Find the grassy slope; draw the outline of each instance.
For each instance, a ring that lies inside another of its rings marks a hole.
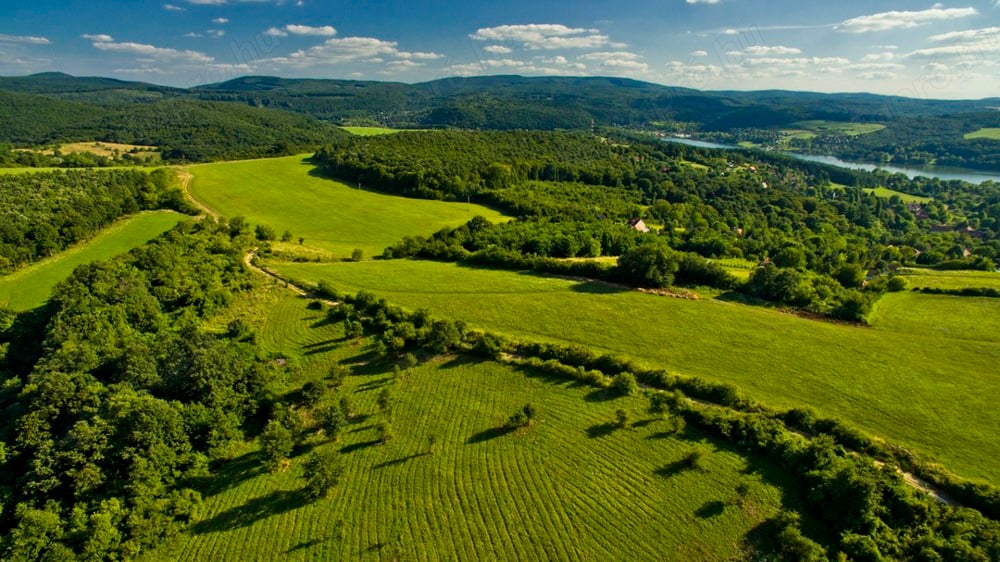
[[[977,131],[964,135],[964,138],[968,140],[986,138],[984,139],[1000,140],[1000,128],[982,128]]]
[[[372,136],[390,134],[401,132],[401,129],[397,129],[381,127],[342,126],[341,128],[355,135],[362,136]]]
[[[863,189],[867,193],[874,193],[876,196],[888,199],[894,196],[899,196],[904,203],[927,203],[933,200],[932,198],[923,196],[914,195],[893,190],[883,187],[879,187],[874,189],[868,188]]]
[[[0,278],[0,304],[19,310],[27,310],[43,304],[56,284],[66,278],[79,265],[109,258],[126,252],[152,239],[176,225],[184,216],[171,211],[143,212],[124,219],[103,230],[90,240],[77,245],[53,257],[34,264],[11,275]]]
[[[917,268],[907,268],[902,271],[911,288],[921,288],[925,287],[950,290],[968,288],[992,288],[1000,290],[1000,273],[981,271],[948,271]]]
[[[70,170],[74,168],[52,167],[0,167],[0,175],[42,172],[63,171]],[[148,168],[133,166],[111,166],[107,167],[82,168],[89,171],[118,170],[131,169],[145,170],[149,171],[156,168]]]
[[[493,220],[502,218],[498,212],[478,205],[422,200],[391,196],[355,189],[336,181],[310,175],[314,167],[304,161],[304,155],[284,158],[243,161],[191,166],[190,171],[195,175],[189,190],[195,198],[226,216],[243,216],[253,223],[265,223],[275,228],[279,234],[288,229],[297,237],[304,237],[308,245],[346,256],[355,248],[362,248],[366,256],[379,255],[383,249],[408,235],[429,234],[443,227],[460,225],[477,214]]]
[[[692,450],[698,436],[662,437],[663,422],[607,432],[597,431],[620,407],[629,411],[633,420],[646,419],[644,398],[603,400],[590,389],[530,377],[503,365],[438,359],[411,370],[396,381],[390,371],[369,368],[347,379],[344,391],[359,412],[373,416],[349,427],[338,443],[321,442],[320,447],[341,449],[346,471],[341,484],[328,499],[306,505],[295,492],[302,484],[300,456],[286,473],[262,474],[252,448],[225,468],[218,487],[206,489],[205,519],[147,559],[156,560],[383,560],[390,559],[425,560],[646,560],[677,559],[720,560],[732,558],[742,536],[761,520],[776,513],[783,501],[795,501],[767,482],[782,483],[777,471],[706,443],[705,471],[663,470]],[[256,303],[242,303],[242,314],[258,327],[264,347],[287,354],[300,370],[286,385],[287,390],[323,375],[335,361],[352,361],[362,349],[344,340],[340,325],[323,324],[324,312],[307,310],[305,300],[273,292]],[[370,445],[380,420],[374,401],[383,387],[393,392],[393,439],[386,445]],[[538,408],[541,421],[526,432],[502,435],[491,433],[513,412],[529,401]],[[752,505],[742,509],[727,504],[738,481],[750,485]],[[428,435],[436,436],[435,454],[425,456]]]
[[[856,136],[875,132],[884,129],[884,125],[878,124],[813,120],[815,121],[803,121],[793,124],[796,126],[811,132],[833,135]]]
[[[353,264],[273,265],[283,274],[313,282],[324,279],[348,291],[367,289],[395,303],[412,308],[424,307],[441,316],[466,320],[470,325],[525,338],[583,345],[705,378],[734,383],[759,400],[778,406],[811,406],[819,412],[855,424],[866,430],[931,454],[962,475],[1000,481],[1000,411],[995,406],[996,367],[1000,362],[1000,299],[947,298],[929,301],[924,295],[889,295],[878,305],[874,328],[867,329],[805,319],[773,310],[713,301],[692,301],[650,296],[631,291],[620,293],[603,286],[509,272],[464,268],[451,264],[411,261],[391,261]],[[970,336],[967,318],[976,318],[984,324]],[[925,304],[934,302],[934,314],[923,312]]]

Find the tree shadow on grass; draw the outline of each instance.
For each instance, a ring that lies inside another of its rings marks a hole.
[[[620,397],[619,393],[611,389],[596,389],[589,393],[583,399],[588,402],[605,402],[613,400]]]
[[[428,453],[416,453],[407,456],[387,461],[374,465],[372,469],[379,469],[386,468],[392,466],[403,464],[409,461],[426,455]]]
[[[371,380],[361,384],[353,391],[356,393],[362,393],[372,391],[388,385],[392,383],[392,378],[385,378],[383,379]]]
[[[694,512],[696,516],[702,519],[709,519],[722,514],[725,510],[727,504],[722,501],[716,500],[707,502]]]
[[[199,478],[191,483],[192,487],[200,491],[203,497],[208,498],[238,486],[244,481],[254,478],[263,473],[261,456],[259,452],[250,452],[231,460],[220,462],[213,466],[213,474],[207,477]]]
[[[469,437],[466,442],[468,444],[473,444],[480,443],[504,436],[515,431],[516,428],[501,426],[484,430]]]
[[[537,379],[549,384],[566,388],[570,388],[589,387],[589,386],[577,380],[565,377],[555,375],[547,371],[533,367],[529,365],[511,364],[512,368],[530,378]]]
[[[258,521],[294,510],[309,503],[307,496],[301,490],[286,491],[274,491],[268,495],[251,500],[242,505],[234,507],[211,518],[192,525],[191,531],[196,534],[202,534],[229,531],[249,526]]]
[[[477,364],[485,361],[483,359],[466,354],[465,353],[456,355],[449,360],[438,367],[440,369],[452,369],[464,366]]]
[[[620,428],[616,423],[608,423],[598,424],[587,428],[586,433],[590,439],[601,438],[609,435]]]
[[[618,294],[632,290],[626,287],[599,281],[588,281],[575,284],[570,287],[571,291],[579,293],[604,295],[611,294]]]
[[[372,440],[343,446],[340,450],[340,452],[345,454],[350,453],[368,448],[374,446],[378,445],[382,443],[380,440]]]

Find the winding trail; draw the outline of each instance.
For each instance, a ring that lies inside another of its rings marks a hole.
[[[188,169],[175,168],[175,172],[180,180],[180,188],[186,199],[200,210],[204,216],[210,216],[215,219],[219,218],[220,214],[195,198],[190,191],[190,184],[195,177]]]

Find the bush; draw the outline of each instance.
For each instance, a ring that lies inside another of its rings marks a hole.
[[[304,475],[306,482],[303,491],[308,498],[315,500],[325,497],[338,483],[343,473],[343,468],[337,453],[330,450],[317,450],[311,454],[304,464]]]
[[[634,375],[627,372],[617,374],[613,379],[611,387],[618,396],[631,396],[638,393],[639,388]]]
[[[359,248],[352,249],[351,257],[351,261],[357,262],[362,261],[364,254],[363,250]]]
[[[257,225],[255,229],[255,236],[258,241],[272,241],[276,239],[277,235],[275,229],[269,226],[265,225]]]

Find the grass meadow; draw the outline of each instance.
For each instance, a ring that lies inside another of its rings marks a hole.
[[[192,166],[188,169],[195,176],[188,189],[196,199],[227,217],[244,216],[250,223],[271,225],[279,234],[288,229],[296,238],[303,237],[306,245],[343,257],[349,256],[354,248],[361,248],[366,256],[381,255],[384,248],[409,235],[426,235],[444,227],[460,225],[478,214],[494,221],[502,219],[499,212],[479,205],[415,199],[376,193],[314,175],[314,166],[305,161],[305,155],[291,157],[218,163]]]
[[[905,268],[900,273],[906,278],[911,288],[928,288],[950,290],[959,290],[965,288],[991,288],[1000,290],[1000,273],[996,272],[955,270],[951,271],[920,268]]]
[[[775,310],[716,300],[696,301],[648,295],[598,284],[432,262],[396,260],[347,264],[272,264],[273,268],[288,277],[314,283],[323,280],[352,293],[364,288],[391,302],[411,309],[426,308],[437,316],[467,321],[469,325],[523,339],[582,345],[681,373],[735,384],[756,399],[778,407],[809,406],[821,414],[852,423],[867,432],[905,445],[935,458],[960,475],[1000,482],[1000,409],[995,408],[996,368],[1000,360],[1000,299],[977,299],[900,293],[887,295],[878,305],[869,328],[818,321]]]
[[[205,491],[204,518],[146,560],[594,560],[731,559],[739,553],[743,537],[762,521],[798,500],[776,468],[717,446],[692,432],[669,436],[664,422],[646,415],[647,401],[641,397],[611,398],[592,389],[542,377],[493,362],[472,362],[452,357],[432,358],[396,377],[389,366],[359,365],[365,350],[356,342],[345,340],[341,325],[324,323],[325,312],[306,309],[307,300],[271,288],[232,313],[254,323],[264,346],[289,358],[290,372],[281,389],[293,391],[306,381],[319,379],[335,364],[355,365],[340,394],[349,397],[360,416],[335,443],[311,433],[286,471],[263,473],[253,444],[238,452]],[[341,482],[328,498],[310,503],[300,496],[303,452],[315,448],[337,449],[345,467]],[[506,418],[528,402],[537,407],[539,420],[530,428],[509,433],[499,430]],[[387,388],[392,394],[391,441],[377,445],[375,426],[388,417],[375,406],[378,393]],[[701,469],[686,469],[679,461],[697,446],[705,451]],[[739,508],[732,501],[736,483],[746,483],[751,501]],[[635,426],[625,429],[611,428],[617,409],[626,409]],[[432,453],[428,453],[428,436],[436,437]]]
[[[0,277],[0,304],[15,310],[28,310],[41,305],[47,300],[53,287],[59,282],[68,277],[77,266],[99,260],[107,259],[126,252],[151,240],[176,225],[185,216],[171,211],[155,211],[140,213],[118,221],[89,240],[76,245],[50,258],[38,262],[7,276]]]
[[[797,127],[815,133],[840,136],[855,136],[872,133],[881,130],[886,127],[880,124],[866,123],[842,122],[818,120],[812,120],[810,121],[801,121],[794,124]]]
[[[1000,140],[1000,128],[982,128],[978,130],[964,135],[964,138],[968,140],[977,139],[983,139]]]
[[[398,129],[383,127],[346,126],[342,126],[341,128],[350,133],[359,136],[372,136],[392,134],[398,133],[403,131],[403,129]]]

